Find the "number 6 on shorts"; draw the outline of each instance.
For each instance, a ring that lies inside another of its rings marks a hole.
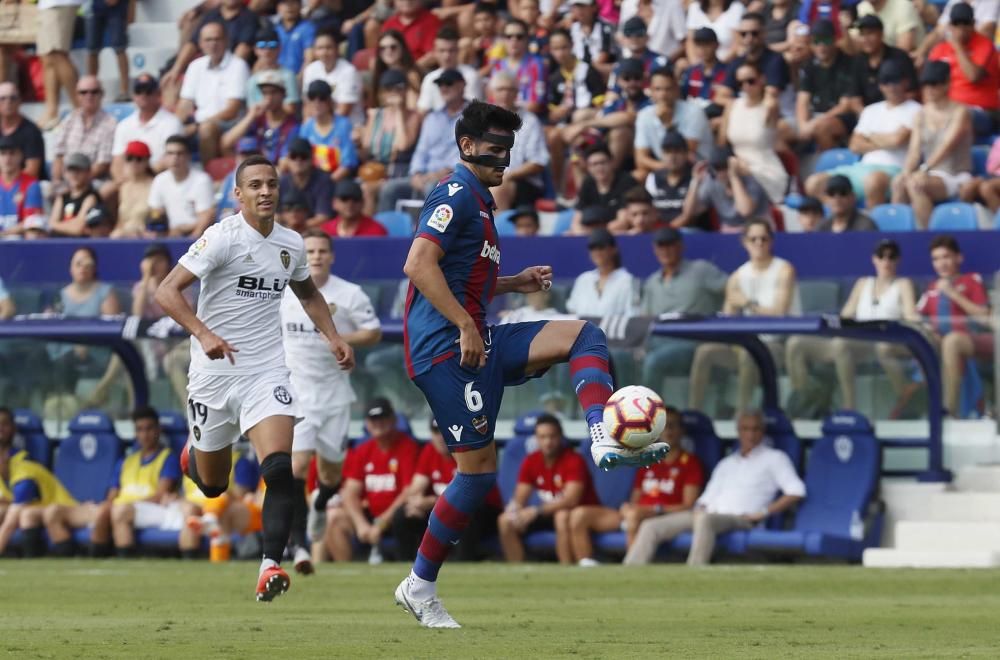
[[[482,395],[478,391],[473,389],[474,382],[470,382],[465,385],[464,393],[465,403],[469,411],[474,413],[483,409],[483,402]]]

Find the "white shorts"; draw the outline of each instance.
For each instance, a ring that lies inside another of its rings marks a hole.
[[[293,452],[315,451],[320,457],[329,462],[338,463],[343,461],[347,450],[347,436],[350,417],[350,406],[338,406],[325,411],[305,412],[303,420],[295,427],[293,439]]]
[[[945,187],[949,197],[954,197],[958,194],[960,187],[969,181],[973,178],[972,174],[968,172],[961,172],[957,174],[953,174],[939,170],[928,170],[927,175],[941,179]]]
[[[183,511],[180,502],[176,502],[166,505],[157,504],[152,502],[139,501],[132,504],[135,512],[133,526],[138,529],[146,529],[153,528],[163,530],[176,531],[182,528],[184,521]]]
[[[199,451],[211,452],[225,449],[238,441],[240,436],[266,418],[274,416],[297,416],[297,411],[287,369],[278,369],[246,376],[219,375],[191,375],[188,387],[189,396],[187,413],[192,445]]]

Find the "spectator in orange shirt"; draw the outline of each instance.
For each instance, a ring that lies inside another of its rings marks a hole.
[[[424,6],[423,0],[394,0],[395,13],[382,24],[382,31],[395,30],[402,34],[418,65],[424,69],[431,69],[435,61],[433,50],[436,34],[441,25],[440,19]]]
[[[950,27],[946,28],[945,39],[931,50],[929,60],[939,60],[947,62],[951,69],[950,98],[957,102],[995,114],[1000,108],[1000,66],[993,41],[975,31],[973,7],[962,1],[954,5],[950,12]],[[994,120],[988,133],[993,133],[992,126],[996,125]]]

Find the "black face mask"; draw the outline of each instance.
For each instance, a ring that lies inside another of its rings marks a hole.
[[[471,156],[461,152],[460,158],[466,162],[487,167],[496,168],[505,168],[509,166],[511,158],[510,151],[514,144],[514,135],[503,135],[487,132],[479,136],[479,140],[507,148],[506,154],[503,158],[487,154],[483,154]]]

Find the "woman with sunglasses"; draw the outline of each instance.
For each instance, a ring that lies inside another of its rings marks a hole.
[[[898,398],[903,397],[910,383],[905,371],[903,362],[909,355],[908,350],[897,344],[881,342],[875,344],[839,338],[835,339],[795,336],[789,339],[786,349],[786,363],[793,393],[805,391],[811,379],[810,367],[819,363],[834,363],[841,394],[840,408],[856,410],[855,372],[858,361],[870,361],[874,345],[875,358],[881,366]],[[901,254],[899,246],[895,241],[884,239],[876,245],[872,258],[875,275],[858,279],[840,313],[841,318],[862,321],[890,320],[899,321],[919,321],[913,283],[907,278],[898,276],[897,271]]]
[[[377,55],[372,64],[372,81],[368,91],[369,101],[368,106],[375,106],[374,100],[378,98],[380,80],[384,72],[390,69],[400,70],[404,75],[407,83],[406,104],[407,111],[416,111],[422,77],[402,34],[395,30],[388,30],[379,37]]]
[[[116,226],[111,235],[112,238],[132,238],[151,237],[147,231],[147,219],[149,215],[148,199],[154,175],[150,165],[151,149],[142,141],[132,141],[127,144],[124,155],[125,159],[123,178],[118,190],[118,218]]]

